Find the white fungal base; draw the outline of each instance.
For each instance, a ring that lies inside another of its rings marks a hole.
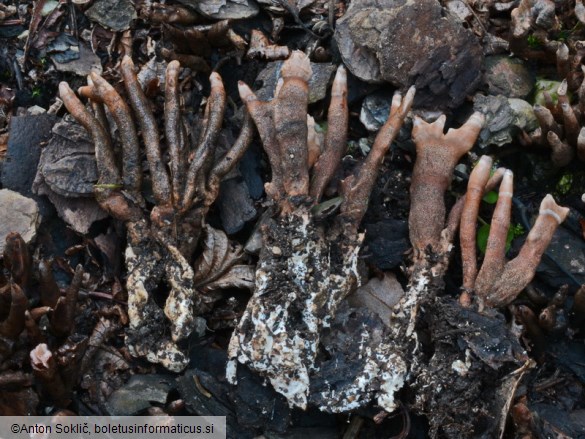
[[[363,234],[354,245],[336,249],[337,241],[324,238],[324,231],[314,226],[309,213],[294,214],[266,228],[260,261],[256,273],[256,289],[230,341],[228,349],[229,360],[226,371],[228,382],[237,384],[237,362],[244,364],[251,369],[268,378],[275,390],[286,397],[291,407],[306,408],[310,391],[310,376],[318,370],[315,362],[323,329],[330,326],[340,303],[358,283],[358,255]],[[393,351],[391,345],[383,343],[376,348],[372,348],[372,340],[367,328],[363,328],[363,341],[360,345],[360,357],[363,361],[363,370],[350,386],[342,391],[334,389],[320,393],[331,402],[321,408],[328,411],[343,412],[357,408],[369,402],[376,390],[380,390],[378,399],[381,406],[392,411],[395,407],[394,394],[403,384],[408,369],[400,356]],[[332,263],[334,253],[337,258],[341,252],[342,261]]]

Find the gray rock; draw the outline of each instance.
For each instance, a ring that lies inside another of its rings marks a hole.
[[[236,233],[242,229],[246,222],[254,218],[257,213],[249,193],[247,186],[241,177],[231,178],[222,182],[220,188],[220,192],[217,202],[223,227],[227,234],[231,234]]]
[[[521,99],[512,98],[508,98],[508,101],[513,112],[515,115],[514,125],[527,132],[533,131],[539,127],[538,121],[534,113],[532,105],[526,101]]]
[[[531,29],[538,28],[549,30],[553,28],[558,21],[555,14],[555,2],[551,0],[520,0],[518,7],[511,11],[512,25],[512,33],[515,38],[520,38],[526,36]]]
[[[118,416],[130,416],[150,407],[154,401],[160,404],[166,403],[169,392],[176,386],[174,378],[166,376],[153,374],[151,375],[135,375],[121,388],[112,393],[105,405],[111,415]]]
[[[537,269],[537,274],[550,285],[554,288],[558,288],[564,284],[575,284],[575,279],[578,285],[585,283],[585,245],[582,239],[575,239],[577,236],[561,226],[556,232],[546,252],[546,256],[541,261]]]
[[[530,94],[534,86],[534,78],[524,64],[522,60],[504,55],[497,55],[495,56],[489,56],[485,58],[485,79],[488,85],[490,94],[495,95],[503,95],[512,98],[519,98],[524,99]]]
[[[363,101],[360,116],[360,120],[367,130],[371,132],[377,132],[386,121],[390,112],[390,109],[393,93],[383,91],[381,92],[372,94],[367,96]]]
[[[216,203],[218,207],[223,228],[227,234],[231,234],[236,233],[244,227],[245,223],[255,217],[257,213],[252,199],[249,192],[245,179],[243,179],[238,166],[236,166],[226,175],[220,185],[220,189]],[[215,153],[215,161],[219,160],[231,147],[236,140],[230,130],[223,129],[217,141],[217,147]]]
[[[259,5],[253,0],[178,0],[183,4],[191,7],[204,16],[211,19],[242,19],[254,17],[259,13]]]
[[[352,2],[347,12],[338,22],[334,36],[345,64],[354,75],[367,82],[378,82],[387,81],[398,87],[406,87],[414,84],[417,88],[415,106],[450,108],[458,106],[468,94],[472,93],[480,82],[483,57],[482,49],[474,34],[463,27],[459,19],[445,10],[434,0],[364,0],[357,2]]]
[[[83,43],[80,43],[78,47],[78,56],[74,58],[70,58],[64,59],[64,58],[52,55],[51,58],[57,70],[63,72],[70,72],[80,76],[86,76],[93,72],[101,74],[102,72],[101,61],[93,51]]]
[[[238,167],[247,187],[251,198],[257,200],[261,198],[264,192],[264,183],[262,177],[262,155],[259,147],[251,146],[246,152],[242,158]]]
[[[313,73],[309,81],[309,103],[314,103],[325,98],[331,79],[337,68],[336,65],[324,63],[311,63],[311,68]],[[259,98],[263,100],[269,100],[273,98],[277,83],[280,76],[280,72],[283,62],[272,62],[267,64],[266,68],[261,71],[257,77],[257,81],[261,81],[263,85],[256,93]]]
[[[16,232],[20,234],[25,242],[29,243],[36,237],[37,229],[41,220],[38,207],[35,201],[29,198],[23,196],[16,192],[3,188],[0,192],[0,253],[4,251],[5,239],[10,232]]]
[[[501,146],[512,142],[517,134],[522,130],[528,132],[532,131],[538,127],[538,123],[534,115],[531,105],[527,102],[520,99],[509,99],[504,96],[485,96],[477,94],[474,100],[474,110],[482,112],[486,117],[486,121],[484,127],[480,133],[478,141],[481,148],[493,145]]]
[[[45,109],[37,105],[33,105],[27,109],[27,114],[31,116],[38,116],[46,113],[48,111]]]
[[[473,15],[469,7],[465,3],[464,1],[460,0],[448,0],[445,5],[449,11],[459,18],[460,21],[464,22],[473,18]]]
[[[201,317],[197,316],[194,319],[194,327],[193,331],[191,335],[192,338],[199,338],[203,337],[206,333],[207,329],[207,323],[205,319]]]
[[[25,196],[33,198],[39,204],[42,214],[46,215],[48,202],[33,195],[32,187],[42,149],[41,144],[50,138],[52,127],[56,120],[56,116],[43,114],[35,116],[13,116],[10,121],[10,134],[6,158],[3,163],[1,180],[3,188],[15,191]]]
[[[138,17],[137,16],[134,4],[129,0],[96,0],[93,4],[85,13],[88,18],[104,27],[117,31],[123,31],[129,29],[131,22]]]
[[[279,3],[272,0],[257,0],[259,4],[266,6],[266,9],[272,12],[281,14],[286,12],[286,9],[279,5]],[[315,0],[289,0],[288,3],[299,11],[315,3]]]

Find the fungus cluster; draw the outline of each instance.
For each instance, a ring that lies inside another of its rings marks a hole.
[[[255,122],[272,167],[272,178],[265,191],[275,204],[274,216],[262,226],[263,242],[256,273],[256,284],[254,292],[229,344],[228,380],[237,383],[237,363],[244,364],[269,379],[274,388],[288,399],[290,405],[306,408],[310,392],[311,376],[317,369],[315,362],[319,351],[321,332],[330,326],[342,301],[359,284],[358,255],[363,236],[358,230],[382,160],[409,111],[414,95],[413,88],[404,97],[395,93],[388,120],[380,131],[368,156],[358,172],[345,178],[339,186],[343,197],[338,214],[331,223],[318,222],[311,209],[320,203],[324,190],[333,177],[345,152],[348,120],[346,72],[339,66],[332,88],[332,96],[328,116],[328,129],[323,152],[316,154],[316,160],[311,160],[307,140],[308,81],[312,73],[308,57],[296,50],[283,65],[274,100],[261,102],[244,83],[240,83],[240,94]],[[385,348],[369,354],[369,370],[339,398],[338,407],[347,407],[348,402],[369,393],[371,384],[379,379],[378,386],[396,387],[395,373],[386,366],[399,362],[389,361],[395,354]]]
[[[346,298],[360,284],[359,254],[364,235],[358,231],[382,162],[410,110],[415,90],[394,94],[389,115],[362,166],[338,183],[334,180],[346,150],[348,122],[347,81],[344,66],[339,66],[332,88],[324,150],[313,148],[307,111],[311,68],[307,55],[295,50],[283,64],[273,100],[262,102],[246,84],[239,83],[239,92],[248,112],[241,133],[233,147],[217,161],[215,148],[227,100],[219,74],[210,75],[211,91],[201,123],[200,136],[192,136],[182,122],[178,84],[179,64],[171,61],[166,72],[164,122],[168,164],[154,115],[136,77],[131,60],[126,57],[120,66],[131,110],[115,89],[96,73],[78,93],[90,100],[93,113],[84,106],[66,84],[60,84],[61,95],[69,111],[90,132],[95,143],[99,177],[95,195],[103,208],[127,226],[128,238],[126,257],[130,324],[125,337],[131,353],[175,371],[183,370],[188,360],[177,344],[191,333],[195,315],[210,310],[213,299],[196,287],[203,275],[189,264],[205,223],[205,217],[218,192],[220,179],[235,165],[252,139],[255,124],[272,169],[271,181],[264,186],[271,205],[269,216],[261,223],[262,245],[255,273],[254,292],[229,342],[226,378],[235,385],[244,366],[267,378],[277,392],[285,396],[290,406],[305,408],[314,400],[313,378],[319,373],[323,334],[335,326],[335,319]],[[460,128],[444,131],[445,115],[430,123],[414,117],[412,135],[417,153],[410,190],[409,230],[413,253],[407,291],[392,308],[392,321],[374,347],[366,329],[360,342],[368,348],[360,352],[362,370],[341,387],[321,391],[319,408],[333,412],[349,411],[375,400],[387,412],[399,406],[397,394],[406,384],[420,391],[412,406],[424,412],[440,413],[431,419],[431,429],[438,429],[443,419],[453,420],[453,435],[473,427],[463,418],[472,407],[465,398],[455,404],[432,389],[454,382],[463,388],[474,380],[486,364],[495,369],[525,360],[516,336],[508,332],[497,309],[510,303],[528,284],[557,227],[569,213],[547,195],[541,203],[539,215],[518,256],[507,263],[504,246],[511,219],[513,176],[510,170],[498,169],[491,175],[492,159],[482,156],[470,177],[467,192],[447,213],[445,193],[450,186],[456,164],[474,145],[485,118],[476,112]],[[500,187],[484,261],[478,269],[475,243],[479,204],[485,192]],[[458,229],[463,259],[463,290],[458,301],[444,294],[444,278]],[[155,205],[150,208],[141,192],[140,148],[134,120],[139,124],[147,157]],[[324,218],[315,214],[321,208],[326,189],[336,183],[340,197],[339,211]],[[113,117],[120,133],[123,152],[123,170],[117,169],[105,107]],[[154,302],[152,292],[164,277],[171,289],[163,312]],[[485,334],[485,328],[498,328],[502,354],[490,357],[485,351],[490,341]],[[454,324],[462,324],[454,330],[472,333],[450,344],[441,342]],[[433,348],[428,350],[421,334],[426,331]],[[465,358],[457,347],[458,343],[465,344]],[[489,404],[479,398],[474,404]]]
[[[213,299],[197,290],[194,270],[190,262],[205,224],[206,213],[218,194],[221,179],[234,167],[250,143],[253,133],[252,121],[246,116],[240,135],[230,150],[218,159],[215,154],[226,105],[226,95],[221,77],[215,72],[210,75],[211,90],[198,132],[188,132],[182,118],[179,91],[180,64],[175,61],[169,63],[166,71],[164,125],[168,163],[161,147],[160,134],[154,114],[137,78],[131,58],[125,57],[121,64],[122,77],[130,107],[118,92],[98,74],[92,73],[86,86],[80,88],[79,93],[91,101],[92,113],[83,105],[66,83],[60,85],[61,97],[72,116],[90,132],[94,142],[99,178],[95,188],[95,195],[102,208],[126,225],[128,240],[125,256],[128,273],[127,284],[130,325],[126,333],[126,342],[132,354],[163,365],[172,371],[181,371],[189,361],[176,343],[189,337],[194,327],[195,316],[209,310]],[[150,172],[150,179],[155,205],[150,209],[142,193],[141,154],[136,122],[140,128]],[[117,127],[123,152],[122,171],[118,169],[105,108],[110,112]],[[163,311],[154,301],[152,293],[164,278],[170,286],[170,292]]]

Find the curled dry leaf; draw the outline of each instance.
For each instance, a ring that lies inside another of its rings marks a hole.
[[[254,285],[254,268],[244,263],[245,256],[242,246],[234,242],[230,242],[225,233],[206,225],[205,232],[205,238],[203,242],[203,252],[195,262],[194,267],[195,273],[193,285],[198,289],[205,292],[209,292],[220,289],[231,288],[238,288],[253,289]]]
[[[367,308],[378,315],[387,326],[391,326],[391,320],[394,307],[404,295],[404,290],[393,273],[389,272],[384,274],[382,278],[374,277],[366,284],[357,289],[355,293],[348,298],[350,304],[356,307],[363,306]]]

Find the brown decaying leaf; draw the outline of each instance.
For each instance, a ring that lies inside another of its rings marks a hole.
[[[55,24],[65,13],[67,9],[63,7],[64,1],[60,1],[59,5],[52,10],[42,24],[34,31],[30,31],[28,44],[31,48],[40,49],[44,48],[47,44],[59,34],[56,30]],[[43,16],[39,16],[37,26],[40,22]],[[37,8],[35,7],[34,13],[37,14]],[[32,30],[32,21],[31,23],[31,28]]]
[[[203,242],[203,251],[194,264],[195,277],[193,282],[196,288],[206,292],[228,288],[239,288],[252,289],[254,286],[254,268],[242,263],[245,257],[242,247],[238,244],[229,241],[228,237],[221,231],[208,226],[205,229],[205,238]]]
[[[349,296],[348,300],[352,306],[365,306],[378,315],[384,322],[388,326],[390,326],[393,312],[393,308],[400,300],[404,295],[404,290],[393,273],[385,273],[382,279],[375,277],[370,280],[367,284],[357,289],[355,293]]]

